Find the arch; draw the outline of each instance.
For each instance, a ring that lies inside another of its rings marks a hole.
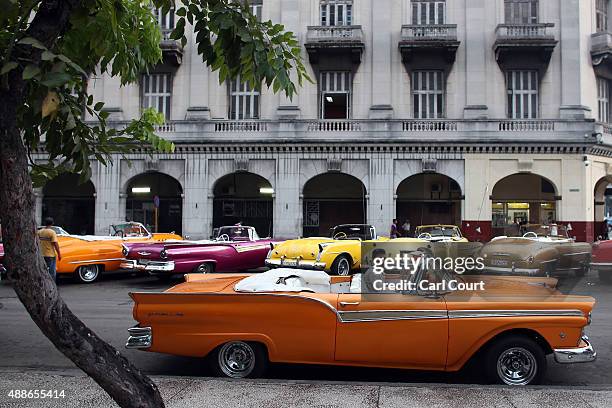
[[[126,200],[126,220],[144,223],[150,231],[159,232],[171,232],[182,233],[182,197],[183,189],[179,181],[172,176],[159,172],[144,172],[133,177],[125,184]]]
[[[273,231],[273,206],[274,190],[271,183],[267,178],[251,172],[234,172],[225,175],[216,180],[213,186],[213,228],[240,223],[254,227],[260,236],[271,236]]]
[[[409,220],[411,233],[416,226],[423,225],[440,224],[461,225],[461,210],[462,192],[460,184],[454,179],[444,174],[432,172],[415,174],[406,178],[399,183],[396,190],[396,217],[402,225]]]
[[[557,196],[558,188],[551,180],[541,175],[530,173],[515,173],[502,178],[496,182],[493,187],[491,196],[492,204],[492,231],[494,236],[503,235],[518,235],[520,231],[520,225],[528,223],[537,224],[545,224],[557,221]]]
[[[96,190],[92,181],[81,182],[79,174],[65,173],[58,176],[46,183],[42,190],[43,195],[42,206],[42,218],[52,217],[55,224],[62,227],[72,234],[94,234],[95,226],[95,210]]]
[[[612,223],[612,176],[606,176],[599,179],[594,186],[594,204],[593,208],[594,216],[594,231],[593,238],[598,239],[600,236],[605,239],[608,239],[608,223]]]
[[[367,193],[365,184],[357,177],[342,172],[326,172],[310,178],[303,186],[303,236],[326,236],[330,228],[340,224],[359,224],[367,222]]]

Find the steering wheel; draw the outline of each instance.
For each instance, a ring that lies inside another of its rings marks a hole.
[[[346,233],[341,231],[341,232],[336,233],[333,237],[333,239],[341,240],[349,238],[348,237]]]
[[[529,237],[537,238],[537,234],[535,232],[531,231],[524,233],[523,236],[525,238],[531,238]]]
[[[431,240],[433,238],[431,234],[426,232],[422,233],[416,238],[426,240]]]
[[[223,234],[218,237],[219,242],[220,241],[228,241],[229,243],[230,239],[230,238],[228,234]]]

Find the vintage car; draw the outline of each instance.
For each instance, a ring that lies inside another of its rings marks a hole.
[[[292,267],[308,269],[322,270],[334,275],[346,276],[360,269],[361,245],[362,241],[388,241],[388,238],[377,236],[375,227],[365,224],[345,224],[331,228],[329,238],[316,237],[288,240],[272,248],[267,257],[266,264],[271,267]]]
[[[560,225],[552,224],[550,225],[531,225],[526,227],[526,231],[522,237],[508,237],[504,236],[494,238],[481,249],[480,254],[484,261],[486,271],[490,273],[503,274],[515,274],[537,276],[551,276],[557,273],[573,272],[577,276],[583,276],[589,272],[591,257],[591,245],[583,242],[576,242],[568,236],[566,227]]]
[[[415,230],[414,236],[420,239],[423,239],[432,242],[468,242],[468,240],[463,236],[459,227],[452,225],[443,225],[440,224],[436,225],[428,225],[418,226]]]
[[[219,228],[212,240],[156,243],[138,243],[134,244],[126,243],[123,248],[125,260],[121,265],[122,269],[142,270],[161,278],[167,278],[175,274],[225,272],[243,271],[258,268],[265,266],[265,260],[270,248],[279,242],[268,238],[260,239],[254,227],[237,225]]]
[[[488,283],[498,278],[503,283],[487,293],[464,292],[436,293],[425,289],[393,294],[362,294],[361,276],[330,276],[322,271],[278,268],[260,274],[244,275],[186,275],[186,281],[161,293],[129,293],[134,301],[133,316],[139,325],[130,329],[126,347],[161,353],[204,358],[217,374],[234,378],[262,376],[268,362],[306,364],[356,366],[448,371],[457,371],[475,356],[491,381],[511,385],[535,384],[541,381],[546,369],[546,355],[552,354],[558,363],[594,362],[596,354],[583,331],[590,321],[595,300],[589,297],[564,295],[545,285],[534,285],[507,277],[488,277]],[[414,283],[426,278],[422,274],[413,274]]]
[[[96,281],[104,271],[112,271],[120,269],[120,264],[124,261],[122,244],[128,242],[157,242],[171,240],[177,241],[183,238],[173,233],[150,233],[142,224],[134,222],[127,222],[121,224],[111,225],[109,236],[77,235],[70,235],[60,227],[52,227],[58,235],[58,242],[60,247],[61,257],[56,266],[58,275],[74,275],[81,283],[91,283]],[[0,249],[0,264],[4,256],[4,250]]]
[[[597,272],[601,281],[607,283],[612,283],[612,240],[607,240],[605,241],[596,241],[592,246],[591,269]]]

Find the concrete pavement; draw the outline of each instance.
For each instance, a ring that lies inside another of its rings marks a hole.
[[[448,407],[551,408],[584,407],[591,408],[607,408],[612,406],[612,387],[563,387],[552,386],[526,387],[478,386],[458,385],[336,382],[269,380],[227,380],[212,378],[174,377],[156,376],[152,378],[158,385],[168,408],[215,407],[310,407],[383,408],[406,407],[417,407],[444,408]],[[92,380],[76,370],[59,372],[24,372],[0,370],[0,407],[76,407],[80,408],[95,407],[116,407],[114,403]],[[7,396],[11,389],[27,389],[64,390],[65,397],[60,399],[35,400],[11,399]]]

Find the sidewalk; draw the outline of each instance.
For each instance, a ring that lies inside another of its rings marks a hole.
[[[173,377],[153,377],[160,388],[167,407],[176,408],[201,407],[339,407],[354,408],[377,407],[425,407],[429,408],[458,407],[501,407],[528,407],[565,408],[574,406],[607,408],[612,406],[612,387],[590,389],[579,387],[569,389],[554,386],[519,388],[471,385],[405,384],[371,383],[361,384],[353,383],[283,382],[279,380],[249,380],[233,381],[211,378]],[[75,370],[68,372],[30,372],[0,371],[0,407],[116,407],[113,401],[89,378]],[[39,400],[10,399],[7,395],[11,389],[40,390],[65,390],[65,399]]]

